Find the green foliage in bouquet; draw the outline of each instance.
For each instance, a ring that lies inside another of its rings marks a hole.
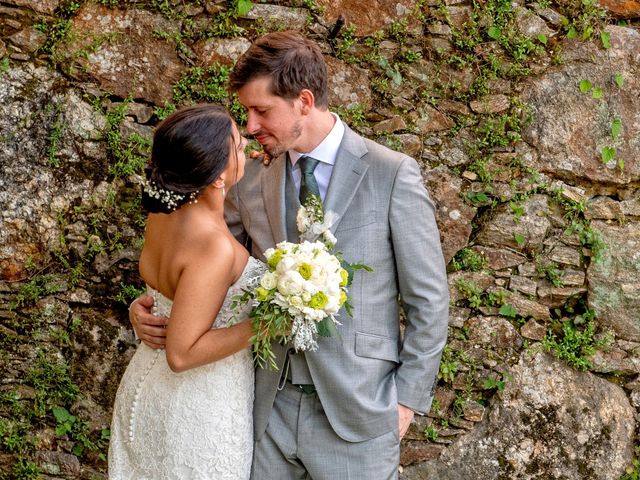
[[[257,285],[234,298],[232,308],[251,302],[253,306],[250,313],[254,334],[251,340],[256,365],[262,368],[268,366],[278,369],[271,342],[278,341],[283,344],[291,342],[297,351],[317,350],[316,336],[339,336],[337,314],[342,307],[349,316],[353,316],[353,309],[348,296],[348,288],[353,281],[355,271],[361,269],[372,271],[366,264],[351,264],[343,259],[341,254],[333,251],[337,240],[329,230],[337,218],[333,212],[325,213],[320,199],[311,194],[298,213],[297,222],[301,243],[282,242],[264,252],[268,269],[261,277]]]

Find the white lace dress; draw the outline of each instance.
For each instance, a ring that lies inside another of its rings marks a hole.
[[[155,350],[140,344],[123,376],[115,399],[109,451],[109,478],[113,480],[249,480],[253,443],[252,415],[254,388],[254,370],[251,352],[247,349],[213,363],[180,373],[173,373],[167,364],[164,350]],[[232,297],[244,287],[252,286],[267,267],[258,260],[250,258],[240,278],[231,286],[212,328],[224,328],[234,315],[230,307]],[[152,289],[148,289],[155,301],[155,314],[168,316],[173,302]],[[247,306],[237,317],[244,318],[251,307]]]

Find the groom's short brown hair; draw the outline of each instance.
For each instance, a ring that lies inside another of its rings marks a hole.
[[[314,42],[294,31],[283,31],[270,33],[256,40],[246,52],[238,60],[230,77],[229,84],[231,90],[235,92],[254,79],[260,77],[267,76],[272,79],[271,90],[273,94],[286,99],[296,98],[303,89],[308,89],[314,94],[316,107],[324,108],[328,107],[327,78],[327,68],[319,46]]]

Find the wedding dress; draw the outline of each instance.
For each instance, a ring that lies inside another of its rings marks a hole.
[[[179,373],[172,372],[167,363],[164,349],[154,350],[140,343],[123,376],[115,399],[109,451],[109,478],[115,480],[249,480],[253,446],[252,412],[254,389],[254,370],[251,352],[247,349],[213,363]],[[246,305],[234,313],[231,308],[232,297],[245,288],[253,287],[267,267],[251,256],[241,276],[230,288],[212,328],[223,328],[234,318],[245,319],[251,306]],[[149,287],[149,292],[154,298],[154,314],[168,316],[173,302]]]

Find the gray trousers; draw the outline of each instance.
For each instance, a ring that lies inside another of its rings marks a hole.
[[[337,436],[330,425],[317,395],[304,393],[288,382],[285,387],[276,397],[267,428],[261,439],[255,443],[251,476],[252,480],[393,480],[398,478],[399,450],[399,435],[397,429],[374,439],[355,443],[346,441]]]

